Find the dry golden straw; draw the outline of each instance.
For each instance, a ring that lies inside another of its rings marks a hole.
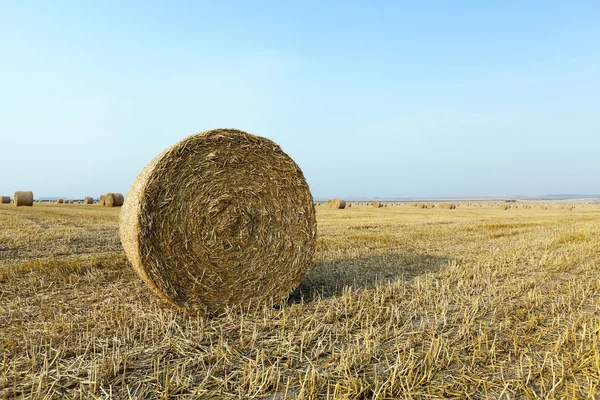
[[[94,204],[94,201],[93,197],[85,197],[83,203],[86,204]]]
[[[133,183],[121,212],[120,237],[128,259],[144,281],[158,294],[182,309],[194,311],[218,311],[227,307],[256,301],[271,304],[280,302],[299,284],[309,269],[316,245],[316,216],[311,193],[302,172],[292,159],[270,140],[233,129],[216,129],[190,136],[164,151],[148,164]]]
[[[124,198],[122,194],[118,193],[107,193],[104,200],[105,202],[104,206],[111,207],[119,207],[123,205],[124,203]]]
[[[18,191],[14,193],[14,202],[15,206],[33,206],[33,192],[29,191]]]
[[[328,201],[329,207],[335,209],[344,209],[346,206],[346,201],[342,199],[336,198]]]
[[[0,199],[0,203],[4,204],[8,204],[12,201],[11,200],[10,196],[1,196]]]

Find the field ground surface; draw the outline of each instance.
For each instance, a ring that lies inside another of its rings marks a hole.
[[[376,208],[356,204],[342,211],[317,206],[319,239],[311,272],[285,303],[273,307],[250,305],[215,316],[186,315],[176,310],[150,292],[127,263],[118,236],[119,209],[90,205],[35,204],[32,208],[0,204],[0,398],[107,398],[322,399],[469,398],[473,399],[600,398],[600,207],[579,204],[571,211],[558,206],[501,210],[496,206],[420,209],[403,205]]]

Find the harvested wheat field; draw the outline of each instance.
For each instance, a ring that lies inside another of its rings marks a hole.
[[[0,206],[0,398],[175,398],[256,399],[535,398],[586,398],[600,392],[600,207],[513,209],[509,213],[496,207],[475,208],[459,207],[451,213],[438,207],[431,209],[408,207],[373,208],[369,203],[342,211],[317,206],[318,239],[312,269],[291,297],[275,308],[249,304],[210,317],[183,313],[151,292],[128,264],[118,236],[119,207],[65,207],[44,202],[30,207]]]

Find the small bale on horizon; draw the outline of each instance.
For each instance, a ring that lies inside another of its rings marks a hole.
[[[105,197],[105,206],[110,207],[121,207],[124,203],[124,196],[120,193],[107,193]]]
[[[346,208],[346,201],[342,199],[336,198],[335,198],[328,201],[329,207],[333,209],[342,209]]]
[[[442,203],[438,206],[441,208],[446,209],[456,209],[456,205],[452,203]]]
[[[14,193],[14,202],[15,206],[33,206],[33,192],[29,191],[18,191]]]

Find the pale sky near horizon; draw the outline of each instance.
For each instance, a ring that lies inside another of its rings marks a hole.
[[[33,190],[36,196],[80,197],[112,191],[125,193],[139,172],[156,154],[189,134],[217,127],[233,127],[273,139],[302,167],[315,197],[444,197],[600,193],[600,3],[593,1],[521,1],[332,2],[304,1],[295,3],[270,1],[226,2],[150,2],[0,1],[0,195],[12,195],[15,190]]]

